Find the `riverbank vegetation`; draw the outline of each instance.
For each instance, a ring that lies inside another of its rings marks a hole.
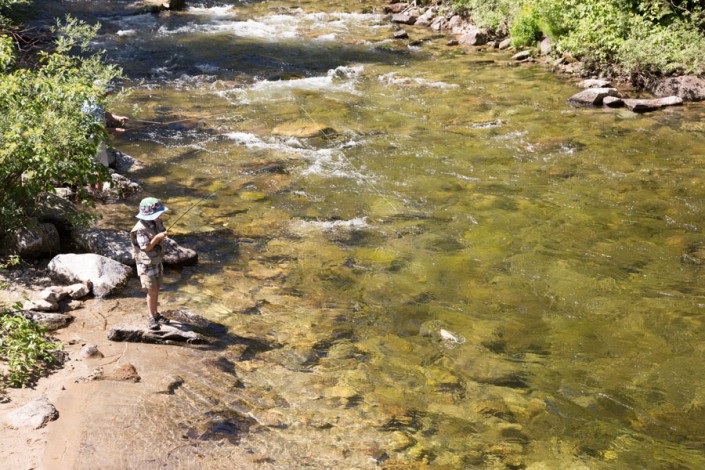
[[[103,62],[101,53],[88,53],[88,43],[95,35],[99,25],[91,26],[69,17],[59,22],[51,32],[52,40],[39,49],[27,47],[33,39],[16,20],[21,14],[18,8],[27,4],[26,0],[0,0],[0,114],[4,117],[0,122],[0,237],[10,230],[26,224],[43,194],[53,190],[57,184],[73,186],[85,197],[84,187],[107,177],[107,170],[93,158],[100,142],[107,137],[104,123],[85,111],[86,102],[104,106],[104,95],[109,82],[120,76],[120,70]]]
[[[582,61],[589,70],[629,80],[638,85],[644,85],[651,77],[688,74],[701,75],[705,72],[705,9],[700,1],[688,0],[501,0],[490,2],[483,0],[451,0],[455,8],[467,12],[479,26],[509,33],[516,47],[532,46],[546,36],[553,41],[553,55],[569,54]]]
[[[104,95],[109,82],[120,76],[120,69],[102,62],[102,53],[88,53],[88,42],[94,37],[99,26],[91,26],[70,17],[58,23],[51,32],[52,40],[38,49],[26,46],[36,41],[23,30],[17,19],[29,2],[22,0],[0,0],[0,130],[0,239],[14,228],[30,224],[38,202],[58,184],[74,186],[85,199],[85,185],[107,178],[107,169],[94,160],[97,146],[106,136],[105,124],[85,111],[85,102],[104,106]],[[55,361],[56,345],[39,325],[19,311],[21,306],[0,305],[0,393],[4,386],[23,386],[28,384]],[[0,269],[8,268],[5,262]]]

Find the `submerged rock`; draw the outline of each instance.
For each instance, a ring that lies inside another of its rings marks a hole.
[[[295,122],[291,123],[287,123],[277,126],[272,130],[272,134],[288,137],[306,138],[321,137],[330,137],[338,132],[334,130],[335,129],[316,123],[308,123]]]

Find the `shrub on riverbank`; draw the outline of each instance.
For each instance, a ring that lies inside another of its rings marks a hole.
[[[4,386],[23,387],[32,383],[40,373],[53,365],[57,361],[54,353],[59,347],[45,335],[45,331],[37,324],[21,314],[16,314],[15,310],[20,310],[18,305],[15,309],[0,305],[0,361],[6,364],[7,369],[4,374],[0,369],[0,392]]]
[[[21,33],[8,28],[10,20],[4,15],[16,0],[0,0],[0,114],[4,117],[0,122],[0,238],[5,232],[25,223],[42,194],[52,190],[58,184],[74,186],[80,189],[108,176],[107,169],[95,161],[94,157],[98,144],[107,137],[104,123],[85,111],[85,103],[103,104],[105,90],[109,81],[121,75],[118,69],[102,62],[102,54],[88,53],[88,43],[94,37],[99,26],[90,26],[69,17],[53,30],[56,37],[50,51],[40,51],[32,61],[33,67],[19,66],[15,52],[19,49],[16,39]]]
[[[554,54],[568,52],[582,61],[588,69],[605,71],[609,74],[628,78],[638,83],[653,75],[691,74],[700,75],[705,72],[705,7],[696,1],[626,0],[501,0],[494,2],[479,0],[451,0],[457,8],[467,11],[479,26],[497,30],[508,28],[517,47],[532,46],[545,35],[554,39]]]

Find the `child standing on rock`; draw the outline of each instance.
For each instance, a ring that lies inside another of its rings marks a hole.
[[[157,198],[149,197],[140,201],[139,212],[136,217],[141,220],[134,226],[130,233],[133,255],[142,287],[147,290],[148,325],[150,330],[160,330],[160,322],[168,324],[169,320],[157,312],[158,296],[163,280],[163,267],[162,262],[164,251],[163,242],[167,237],[167,232],[159,216],[168,210]]]

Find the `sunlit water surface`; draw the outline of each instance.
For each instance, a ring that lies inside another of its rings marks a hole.
[[[184,365],[202,394],[255,416],[267,431],[246,433],[236,442],[273,457],[261,466],[355,468],[422,463],[450,468],[700,468],[705,467],[705,292],[702,281],[702,226],[705,213],[705,107],[694,104],[641,116],[625,110],[570,108],[565,99],[577,91],[576,82],[533,65],[510,66],[508,53],[445,46],[448,39],[424,29],[407,28],[417,45],[391,40],[393,29],[376,4],[320,2],[208,3],[180,13],[127,15],[122,7],[70,2],[62,6],[104,24],[95,45],[125,69],[130,94],[115,111],[131,116],[133,129],[113,144],[148,166],[132,174],[173,210],[172,220],[200,198],[218,191],[177,223],[173,236],[202,255],[198,266],[167,273],[166,303],[186,306],[228,326],[233,334],[260,339],[273,349],[231,357],[242,387],[236,390],[224,375],[198,375],[202,364]],[[108,205],[105,226],[129,228],[139,195],[125,204]],[[329,129],[311,138],[304,135],[315,126]]]

